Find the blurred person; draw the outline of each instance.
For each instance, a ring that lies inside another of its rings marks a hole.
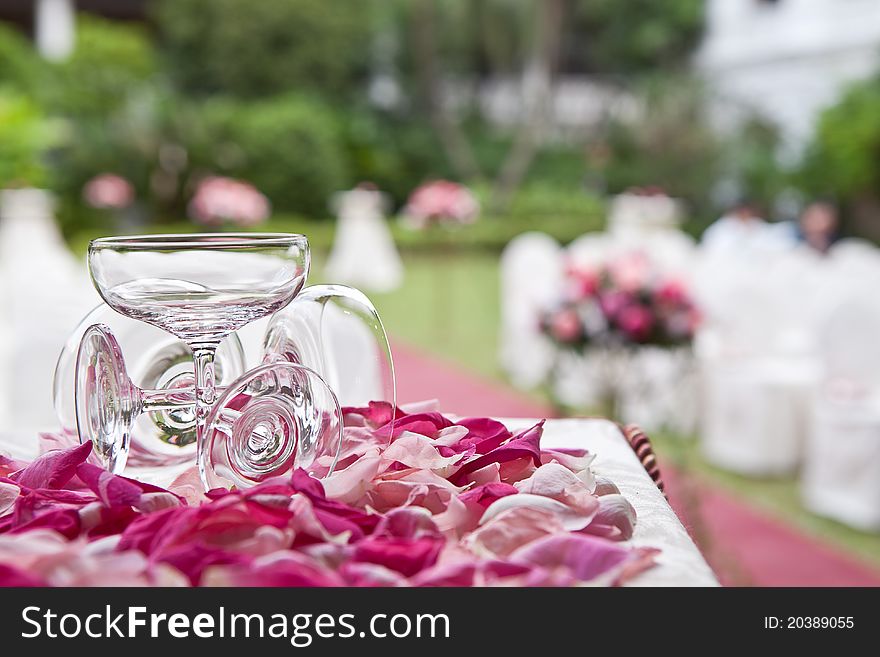
[[[701,241],[701,247],[708,252],[725,252],[732,255],[741,254],[763,249],[771,243],[777,241],[767,223],[760,214],[756,205],[748,200],[741,200],[731,207],[729,211],[709,226],[703,234]]]
[[[801,213],[797,223],[797,240],[821,253],[827,253],[839,237],[839,215],[837,207],[832,202],[825,200],[811,202]]]

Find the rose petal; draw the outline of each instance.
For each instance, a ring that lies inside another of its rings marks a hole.
[[[426,568],[434,565],[440,552],[444,545],[444,540],[432,537],[423,537],[416,539],[412,539],[381,537],[371,537],[359,542],[356,546],[354,554],[354,561],[379,564],[409,577]]]
[[[597,500],[583,480],[570,470],[557,462],[550,462],[539,467],[530,477],[515,484],[516,489],[520,492],[541,495],[557,500],[575,508],[593,511],[597,504]]]
[[[369,489],[373,478],[378,472],[382,460],[378,450],[371,450],[345,469],[336,471],[331,475],[323,480],[323,486],[328,498],[347,503],[355,503],[362,498]]]
[[[463,460],[459,453],[448,457],[441,456],[433,442],[424,436],[409,431],[404,432],[386,448],[382,454],[383,461],[398,462],[408,467],[435,471],[442,476],[455,464]]]
[[[484,557],[507,557],[515,550],[533,541],[548,535],[564,531],[561,520],[554,512],[535,508],[521,506],[509,509],[497,515],[466,537],[465,545],[475,553]]]
[[[86,443],[66,449],[51,451],[39,457],[23,469],[10,475],[10,479],[27,488],[60,488],[69,482],[76,472],[78,466],[84,462],[91,451],[91,443]]]
[[[465,481],[467,474],[484,467],[492,462],[501,464],[522,458],[530,460],[536,467],[540,465],[540,441],[543,431],[543,419],[533,427],[518,434],[506,443],[490,451],[485,454],[465,463],[449,480],[458,485]]]
[[[480,526],[485,524],[503,512],[518,507],[526,507],[546,511],[554,514],[567,531],[579,531],[587,527],[598,510],[598,501],[593,509],[574,508],[552,498],[524,493],[502,497],[493,503],[487,508],[480,521]]]
[[[628,549],[598,537],[575,534],[555,534],[528,544],[511,554],[511,560],[515,562],[540,566],[548,569],[560,569],[569,573],[577,580],[587,582],[603,577],[610,583],[618,583],[653,565],[653,556],[657,551]]]
[[[0,481],[0,518],[12,512],[13,507],[20,494],[21,490],[16,484]]]
[[[599,504],[599,509],[592,521],[583,531],[591,534],[598,535],[614,540],[627,540],[633,536],[636,520],[636,512],[630,503],[620,494],[608,494],[598,498]]]

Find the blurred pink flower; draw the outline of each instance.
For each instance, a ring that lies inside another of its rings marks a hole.
[[[615,259],[609,263],[608,270],[613,282],[617,287],[626,292],[634,292],[649,284],[652,268],[650,261],[643,252],[633,252]]]
[[[610,291],[601,293],[599,297],[599,304],[605,316],[610,320],[614,320],[622,310],[633,302],[632,296],[625,292],[617,290]]]
[[[654,293],[657,300],[662,303],[671,304],[687,304],[690,300],[687,285],[682,281],[675,279],[667,279],[660,284]]]
[[[567,271],[567,278],[570,284],[569,292],[573,300],[581,300],[589,298],[593,296],[598,292],[600,283],[600,272],[593,268],[573,267]]]
[[[617,321],[622,330],[631,338],[636,341],[642,341],[648,338],[654,325],[654,317],[649,309],[639,304],[632,304],[621,309],[617,316]]]
[[[105,173],[96,176],[89,180],[83,188],[83,197],[90,206],[101,209],[122,209],[131,205],[134,199],[134,189],[130,182],[121,176],[110,173]]]
[[[198,185],[189,205],[190,216],[196,221],[204,225],[216,226],[228,221],[240,226],[253,226],[264,222],[270,216],[270,204],[266,196],[249,183],[225,177],[213,176],[202,179]]]
[[[551,317],[549,330],[554,339],[563,343],[569,343],[576,342],[582,337],[583,325],[576,311],[570,308],[566,308],[557,312]]]
[[[433,221],[463,224],[474,223],[479,213],[479,203],[475,197],[468,188],[461,184],[444,180],[436,180],[421,185],[412,192],[404,209],[404,215],[411,219],[417,225],[424,227]]]

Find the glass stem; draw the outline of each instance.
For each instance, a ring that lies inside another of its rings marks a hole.
[[[195,405],[195,391],[191,388],[181,388],[177,389],[140,390],[140,412],[144,413],[160,411],[191,410]]]
[[[202,456],[206,444],[205,435],[207,429],[206,424],[207,417],[214,403],[216,396],[214,366],[214,357],[220,341],[206,342],[193,343],[189,345],[192,351],[194,362],[196,381],[196,409],[198,461],[200,470],[202,469],[204,460]],[[204,482],[204,473],[200,472]]]

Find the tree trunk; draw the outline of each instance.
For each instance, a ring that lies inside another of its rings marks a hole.
[[[532,49],[522,77],[522,95],[524,111],[524,118],[510,151],[502,166],[493,189],[491,207],[493,212],[503,212],[507,207],[513,193],[523,180],[537,151],[548,117],[552,101],[553,80],[558,60],[565,0],[543,0],[535,4],[537,27]]]
[[[456,174],[461,180],[472,181],[481,178],[480,168],[471,148],[457,121],[449,114],[444,100],[442,75],[439,71],[434,34],[436,19],[434,0],[418,0],[413,15],[414,50],[416,67],[422,95],[427,105],[431,123]]]

